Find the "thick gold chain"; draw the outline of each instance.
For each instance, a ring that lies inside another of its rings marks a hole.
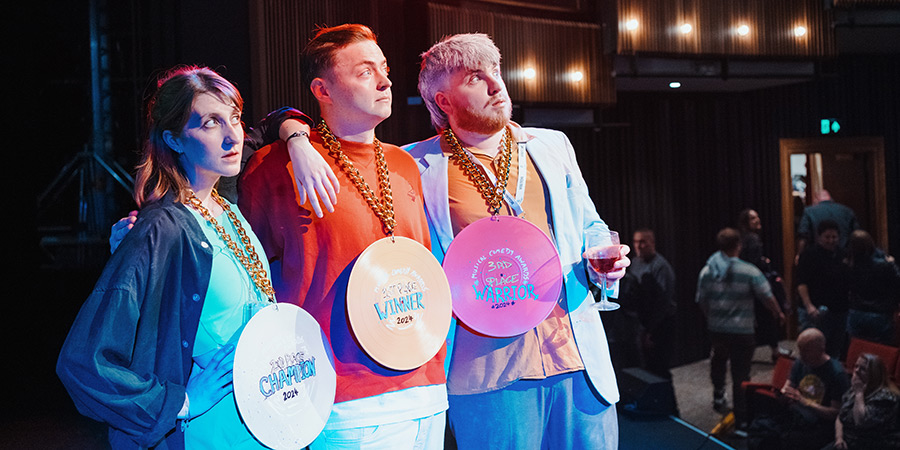
[[[393,230],[396,225],[394,213],[388,168],[380,141],[376,137],[374,141],[376,164],[376,171],[381,197],[380,201],[353,164],[342,151],[340,142],[330,130],[323,119],[317,126],[329,155],[333,157],[340,168],[351,180],[374,213],[380,220],[387,235],[393,235]]]
[[[505,134],[500,146],[502,152],[500,162],[498,181],[495,187],[485,173],[486,168],[477,166],[470,158],[451,129],[449,127],[443,131],[443,136],[453,152],[451,159],[454,159],[463,171],[474,184],[487,203],[489,210],[492,214],[498,214],[503,200],[503,196],[508,183],[512,152],[511,149],[512,137],[509,127],[505,128]]]
[[[249,254],[249,257],[240,249],[231,237],[210,212],[192,192],[185,203],[197,210],[216,230],[220,237],[240,261],[247,271],[260,291],[268,297],[269,301],[274,302],[274,290],[268,275],[240,221],[225,200],[214,189],[211,194],[213,199],[223,208],[239,236],[242,243]]]

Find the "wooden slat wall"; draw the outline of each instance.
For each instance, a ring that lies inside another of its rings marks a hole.
[[[312,112],[318,109],[307,86],[302,86],[300,71],[300,52],[317,26],[332,26],[344,23],[362,23],[377,29],[374,2],[349,0],[308,1],[284,0],[250,0],[250,24],[252,71],[254,97],[251,106],[255,117],[261,117],[271,110],[288,105]]]
[[[611,73],[611,56],[603,55],[600,28],[598,24],[534,18],[433,3],[427,9],[429,44],[448,34],[467,32],[483,32],[492,36],[503,54],[505,78],[513,100],[520,103],[603,105],[615,103],[615,88]],[[251,0],[250,9],[253,100],[250,104],[254,117],[259,117],[275,108],[286,105],[296,106],[315,114],[317,106],[300,81],[299,54],[316,26],[355,22],[367,24],[378,33],[379,8],[392,2],[339,0],[311,1],[279,0]],[[389,55],[395,52],[382,41],[382,47],[395,69],[406,60]],[[526,64],[537,71],[537,78],[527,81],[519,75]],[[579,82],[568,81],[564,75],[575,70],[581,71],[585,77]],[[398,13],[396,26],[409,19]],[[398,33],[398,29],[382,30],[392,36]],[[414,88],[410,91],[396,94],[415,95]],[[422,50],[427,49],[428,44],[421,44]],[[401,7],[405,2],[393,2]]]
[[[900,0],[833,0],[834,7],[839,8],[844,8],[858,6],[889,6],[900,7]]]
[[[611,73],[611,59],[602,54],[602,46],[600,28],[597,24],[544,19],[511,15],[441,4],[429,4],[429,36],[434,43],[446,35],[469,32],[483,32],[492,37],[502,54],[504,76],[512,101],[522,103],[612,104],[615,100],[615,88]],[[578,69],[585,75],[581,82],[567,81],[566,74]],[[525,80],[520,73],[526,66],[536,69],[537,75],[533,80]]]
[[[726,55],[778,57],[816,57],[833,56],[836,52],[831,29],[831,13],[825,10],[821,0],[758,0],[749,2],[712,0],[618,0],[618,34],[617,49],[620,54],[647,53],[663,54]],[[751,28],[747,36],[738,36],[734,29],[743,22]],[[683,35],[676,28],[684,22],[693,24],[693,32]],[[794,37],[793,29],[800,24],[807,29],[806,36]],[[640,21],[637,30],[626,30],[625,23],[632,19]]]

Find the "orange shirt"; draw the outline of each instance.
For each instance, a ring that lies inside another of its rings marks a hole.
[[[563,292],[561,297],[548,317],[535,328],[521,335],[508,338],[487,337],[470,331],[463,326],[457,326],[454,349],[463,349],[468,355],[484,355],[470,361],[464,370],[454,369],[452,357],[448,385],[448,393],[460,395],[485,392],[501,388],[521,378],[540,379],[555,375],[584,369],[574,338]],[[448,168],[448,182],[450,213],[454,236],[469,224],[490,215],[486,201],[458,164],[452,159]],[[544,184],[530,157],[528,157],[524,197],[522,207],[524,214],[519,216],[538,227],[551,238],[551,215]],[[507,190],[515,196],[518,176],[518,147],[514,141]],[[494,158],[470,148],[475,158],[498,174],[500,155]],[[513,126],[513,140],[523,142],[531,138],[522,129]],[[513,215],[512,209],[504,202],[500,210],[501,215]],[[448,155],[453,153],[442,139],[442,150]]]
[[[298,304],[315,318],[328,338],[334,352],[337,387],[335,402],[341,402],[419,386],[445,383],[443,364],[446,352],[444,348],[426,364],[412,371],[398,371],[385,368],[370,358],[357,343],[348,324],[345,301],[350,269],[355,258],[372,243],[385,236],[381,223],[352,182],[327,153],[318,132],[313,130],[310,141],[332,168],[341,185],[336,211],[319,218],[308,208],[300,204],[286,146],[281,140],[259,150],[248,162],[239,182],[239,206],[263,245],[272,265],[272,278],[278,301]],[[415,162],[408,153],[391,144],[382,144],[389,171],[396,222],[395,235],[411,238],[430,249],[430,237],[425,216],[420,177]],[[373,190],[378,194],[374,145],[341,141],[343,151]]]

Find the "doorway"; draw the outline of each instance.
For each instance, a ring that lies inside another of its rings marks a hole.
[[[853,209],[862,228],[871,233],[878,247],[887,249],[888,237],[883,138],[823,138],[780,139],[780,150],[784,277],[788,299],[795,308],[793,269],[797,250],[797,227],[804,208],[813,204],[814,194],[826,188],[835,201]],[[794,336],[791,329],[788,336]]]

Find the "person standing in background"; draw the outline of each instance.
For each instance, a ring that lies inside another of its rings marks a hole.
[[[838,232],[838,248],[843,249],[846,245],[851,232],[860,228],[855,212],[850,208],[833,200],[827,189],[822,189],[814,195],[814,205],[804,208],[798,227],[798,235],[797,252],[794,264],[798,263],[799,256],[811,245],[816,241],[818,234],[818,225],[825,220],[830,220],[836,224]]]
[[[632,243],[637,257],[633,259],[629,271],[635,278],[640,295],[635,296],[643,304],[630,306],[637,309],[643,331],[640,339],[645,368],[652,374],[671,380],[670,366],[675,346],[675,317],[677,306],[675,295],[675,273],[668,261],[656,251],[655,232],[647,227],[634,231]]]
[[[741,250],[741,240],[739,232],[732,228],[724,228],[717,234],[716,239],[718,250],[707,261],[698,278],[696,301],[706,317],[712,348],[710,363],[711,377],[714,389],[713,407],[722,414],[728,409],[725,394],[725,383],[726,365],[730,361],[735,420],[739,430],[746,426],[746,408],[741,383],[750,379],[751,362],[755,347],[754,324],[755,320],[754,301],[763,301],[771,314],[782,321],[784,317],[763,274],[754,266],[737,258]]]
[[[847,249],[849,308],[847,319],[847,332],[849,337],[856,337],[888,345],[897,345],[893,318],[900,302],[900,270],[894,262],[877,251],[873,239],[869,233],[863,230],[857,230],[851,233]]]
[[[818,224],[816,244],[806,250],[800,257],[796,271],[797,289],[801,302],[798,308],[798,319],[801,331],[813,327],[818,328],[826,336],[827,354],[841,360],[846,340],[847,314],[849,308],[847,278],[847,268],[843,261],[843,253],[839,247],[839,229],[837,223],[830,220],[824,220]]]
[[[772,268],[771,260],[764,255],[763,244],[760,235],[762,228],[762,223],[757,211],[748,208],[741,211],[738,217],[738,224],[741,237],[742,249],[739,257],[743,260],[755,265],[765,276],[783,313],[788,314],[790,308],[786,304],[786,296],[782,280],[778,272]],[[779,342],[784,336],[784,323],[775,321],[771,315],[765,313],[765,306],[758,302],[755,304],[756,314],[756,340],[758,345],[767,345],[771,350],[771,359],[774,363],[779,354],[788,352],[779,348]]]

